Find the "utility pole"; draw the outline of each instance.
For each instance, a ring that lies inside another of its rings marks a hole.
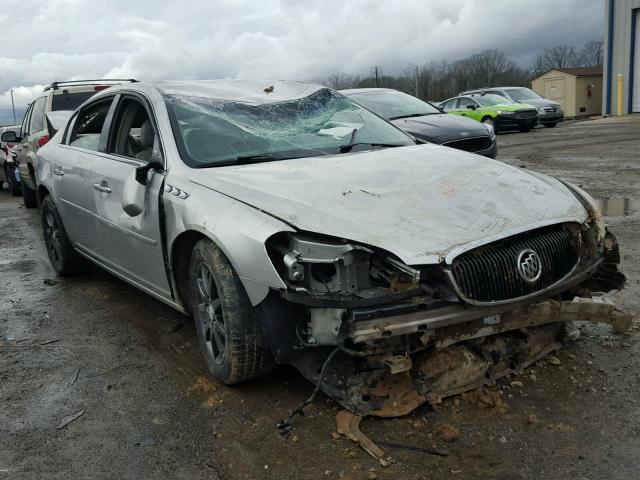
[[[10,91],[12,104],[13,116],[14,121],[14,125],[17,124],[14,101],[13,94],[13,90],[11,89]]]
[[[375,84],[376,89],[379,85],[379,76],[381,68],[382,67],[376,66],[374,66],[373,68],[374,72]]]
[[[419,73],[419,68],[416,64],[415,71],[415,94],[416,98],[419,98],[418,79]]]

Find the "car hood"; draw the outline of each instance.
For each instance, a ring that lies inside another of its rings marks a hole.
[[[490,109],[488,110],[496,110],[515,111],[536,109],[536,107],[532,105],[528,104],[520,103],[506,103],[502,104],[498,104],[490,106],[485,106],[479,107],[484,110]]]
[[[536,227],[566,221],[585,222],[587,214],[578,199],[559,180],[536,174],[476,155],[431,144],[330,156],[236,166],[194,170],[191,181],[239,200],[271,215],[301,230],[339,237],[381,248],[393,253],[410,265],[437,263],[469,248]]]
[[[539,107],[554,106],[559,108],[560,104],[559,103],[552,100],[544,99],[527,99],[526,102],[521,102],[535,107]]]
[[[391,122],[399,128],[421,138],[439,143],[466,138],[489,135],[487,129],[481,124],[473,120],[460,116],[443,113],[444,114],[434,114],[417,117],[391,120]]]

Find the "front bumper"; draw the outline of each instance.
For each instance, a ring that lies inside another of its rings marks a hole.
[[[497,115],[494,119],[494,125],[496,129],[510,129],[531,128],[536,125],[538,121],[538,117],[520,118],[516,118],[516,115]]]
[[[551,352],[561,348],[566,341],[579,336],[579,331],[565,323],[575,320],[583,320],[611,324],[617,332],[630,328],[632,317],[615,306],[614,295],[609,294],[565,301],[546,300],[539,303],[519,307],[498,318],[488,317],[459,326],[442,328],[423,334],[423,340],[431,348],[411,356],[391,355],[375,360],[355,357],[343,352],[332,362],[320,384],[320,389],[355,414],[393,417],[408,414],[423,403],[438,404],[444,398],[466,392],[485,385],[491,385],[499,378],[521,371]],[[297,359],[294,364],[309,380],[316,382],[327,351],[316,350]],[[483,342],[474,342],[479,338],[483,338]]]
[[[561,110],[560,112],[547,112],[543,113],[539,112],[538,122],[541,124],[550,123],[556,123],[564,121],[564,114]]]

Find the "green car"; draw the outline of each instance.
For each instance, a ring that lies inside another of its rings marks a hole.
[[[530,131],[538,121],[538,113],[535,107],[527,104],[519,103],[510,103],[502,96],[490,94],[474,94],[452,98],[440,103],[440,107],[448,113],[464,116],[485,123],[491,124],[495,130],[517,129],[521,131]]]

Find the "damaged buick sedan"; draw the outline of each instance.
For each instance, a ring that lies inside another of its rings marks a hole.
[[[402,415],[419,405],[483,385],[536,361],[577,334],[571,320],[606,322],[623,331],[631,318],[614,304],[613,297],[624,285],[616,239],[606,228],[593,200],[582,190],[560,180],[510,166],[474,154],[429,144],[417,144],[412,137],[335,91],[311,83],[230,81],[135,83],[113,86],[84,103],[38,154],[37,171],[45,243],[52,265],[61,276],[80,273],[91,261],[173,307],[194,317],[203,353],[212,375],[231,385],[267,374],[277,363],[293,364],[322,390],[355,413],[385,416]]]

